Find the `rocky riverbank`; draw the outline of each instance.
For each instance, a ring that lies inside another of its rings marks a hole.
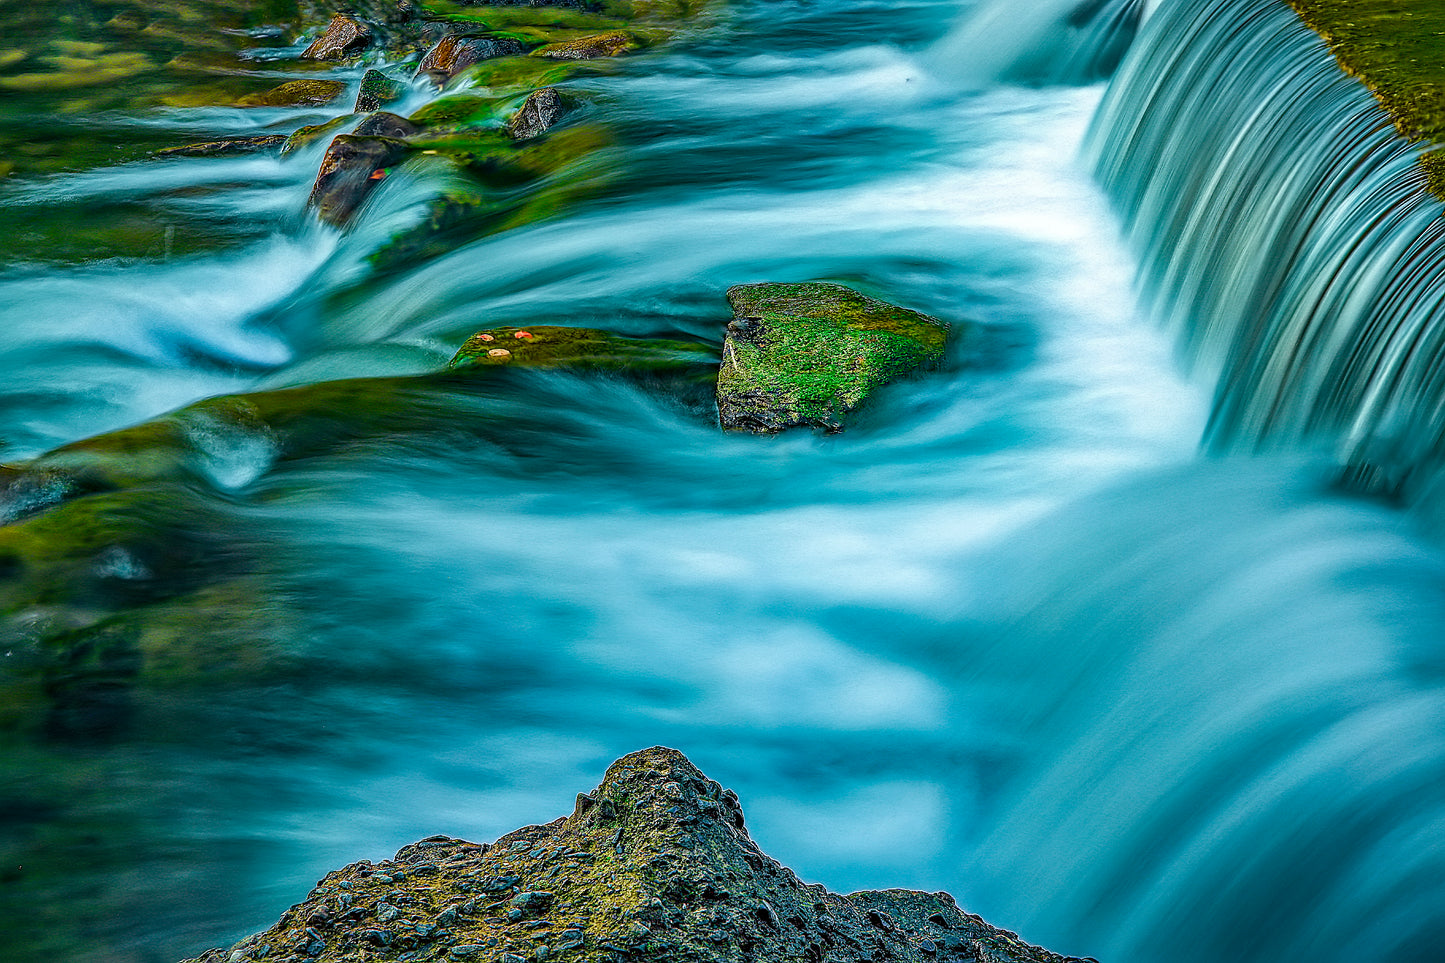
[[[327,875],[303,901],[285,912],[274,926],[229,948],[211,949],[190,963],[409,961],[467,960],[476,963],[543,963],[550,960],[686,963],[796,960],[811,963],[929,963],[946,960],[985,963],[1082,963],[1034,946],[961,910],[948,894],[890,890],[839,895],[809,884],[765,854],[749,836],[738,796],[709,779],[676,750],[657,747],[626,756],[611,765],[598,789],[578,796],[572,815],[514,831],[489,844],[436,835],[405,847],[391,860],[357,862]]]

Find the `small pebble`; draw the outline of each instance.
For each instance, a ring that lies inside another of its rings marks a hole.
[[[489,334],[479,334],[479,340],[486,342],[490,342],[495,340],[494,336]]]
[[[535,336],[527,331],[518,331],[514,333],[514,338],[521,339],[531,339]]]
[[[461,944],[451,948],[449,953],[452,957],[460,959],[467,959],[481,954],[486,948],[480,944]]]
[[[509,350],[501,348],[493,348],[488,351],[488,356],[497,358],[508,357],[511,353]],[[514,842],[513,849],[516,850],[519,848]],[[520,848],[525,848],[528,843],[523,843]]]

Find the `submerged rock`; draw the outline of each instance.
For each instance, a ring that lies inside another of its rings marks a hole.
[[[676,750],[658,747],[627,755],[610,766],[598,790],[579,795],[572,815],[511,832],[489,845],[436,835],[402,848],[391,861],[356,863],[327,875],[304,901],[288,910],[276,925],[227,949],[211,949],[193,963],[308,957],[323,963],[364,959],[380,961],[461,959],[485,963],[640,960],[662,963],[758,960],[821,963],[960,961],[999,963],[1068,963],[1072,959],[1032,946],[960,909],[948,894],[892,890],[839,895],[809,884],[763,853],[749,837],[736,795],[709,779]]]
[[[340,81],[322,80],[302,80],[282,84],[270,90],[245,96],[236,102],[239,107],[271,107],[324,106],[333,103],[346,90],[346,84]]]
[[[567,111],[561,96],[554,88],[546,87],[533,92],[506,124],[506,132],[516,140],[526,140],[539,136],[555,125]]]
[[[442,39],[425,54],[417,69],[417,76],[426,75],[438,87],[463,70],[481,61],[524,53],[526,49],[520,42],[506,38],[449,36]]]
[[[591,60],[619,56],[636,45],[629,35],[621,31],[610,31],[605,33],[583,37],[563,42],[546,45],[534,51],[534,56],[552,59],[571,60]]]
[[[196,156],[201,157],[238,155],[262,152],[278,148],[285,144],[289,139],[287,135],[259,135],[246,137],[226,138],[163,149],[156,152],[158,156]]]
[[[352,136],[380,137],[398,139],[409,137],[417,133],[419,129],[407,119],[395,114],[383,111],[377,111],[364,119],[353,131]]]
[[[351,17],[339,13],[331,20],[323,34],[310,44],[300,55],[301,59],[318,60],[339,60],[365,49],[371,41],[371,32],[366,25]]]
[[[719,416],[723,429],[769,433],[804,425],[835,431],[842,429],[844,419],[878,387],[912,371],[934,367],[942,361],[949,325],[932,317],[865,296],[842,285],[826,283],[763,283],[735,286],[726,293],[735,315],[727,328],[717,386]]]
[[[376,69],[369,69],[363,77],[354,110],[359,113],[369,113],[402,99],[408,90],[405,84],[391,79]]]
[[[305,147],[313,143],[343,127],[354,119],[354,115],[344,115],[321,124],[305,126],[296,130],[285,141],[281,148],[280,153],[283,157],[294,151]]]
[[[664,339],[629,338],[596,329],[548,325],[526,327],[497,327],[478,332],[466,341],[449,363],[449,367],[458,368],[482,365],[503,365],[550,368],[630,368],[656,370],[683,368],[717,363],[714,350],[702,344]]]
[[[407,145],[396,139],[372,136],[341,135],[333,139],[321,164],[308,203],[316,212],[319,219],[334,226],[343,226],[370,193],[389,173],[391,167],[407,154]]]

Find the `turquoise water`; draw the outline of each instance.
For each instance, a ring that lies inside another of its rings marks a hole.
[[[454,176],[443,163],[420,163],[387,180],[347,234],[317,227],[303,211],[322,145],[285,158],[138,160],[66,173],[15,173],[3,185],[7,209],[62,222],[99,204],[153,230],[154,249],[11,259],[0,276],[0,409],[11,462],[217,394],[431,371],[484,325],[562,323],[721,342],[727,286],[755,280],[836,279],[952,322],[959,331],[944,371],[895,386],[841,436],[722,437],[704,396],[612,378],[542,371],[416,390],[404,428],[287,461],[264,430],[191,418],[185,503],[258,571],[244,621],[267,628],[278,652],[267,671],[221,684],[160,687],[102,733],[17,740],[6,777],[0,956],[171,961],[263,928],[328,870],[440,831],[479,840],[563,813],[618,754],[657,743],[675,746],[742,797],[754,839],[804,877],[842,891],[894,885],[953,891],[967,908],[1056,950],[1110,960],[1431,959],[1441,938],[1445,569],[1409,514],[1337,491],[1329,446],[1308,438],[1265,455],[1203,453],[1216,372],[1181,362],[1163,310],[1136,310],[1136,249],[1080,153],[1105,85],[1052,85],[963,63],[978,22],[955,3],[821,3],[736,2],[695,33],[573,85],[611,141],[588,162],[599,189],[560,217],[480,238],[438,258],[381,273],[366,258]],[[138,138],[238,134],[317,121],[317,112],[162,106],[97,113],[94,124]],[[47,614],[34,606],[6,615],[16,648]]]

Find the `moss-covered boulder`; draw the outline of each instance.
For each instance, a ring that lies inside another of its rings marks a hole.
[[[359,113],[370,113],[404,98],[408,89],[405,84],[389,78],[379,70],[369,69],[362,79],[354,109]]]
[[[324,963],[347,961],[468,960],[478,963],[645,960],[654,963],[717,963],[748,960],[823,963],[921,963],[946,960],[986,963],[1068,963],[1072,960],[1029,944],[961,910],[948,894],[892,890],[839,895],[807,883],[761,851],[747,833],[738,796],[704,775],[676,750],[657,747],[625,756],[611,766],[596,791],[578,795],[572,815],[519,829],[487,845],[436,835],[402,848],[391,861],[355,863],[331,873],[272,927],[229,948],[209,950],[194,963],[236,963],[249,960],[309,959]]]
[[[325,80],[300,80],[282,84],[267,91],[246,96],[237,101],[237,107],[277,107],[326,106],[336,101],[345,92],[347,84],[339,81]]]
[[[656,371],[708,368],[716,364],[716,351],[705,345],[685,341],[623,337],[596,329],[550,325],[538,325],[524,328],[510,327],[489,328],[472,335],[450,361],[449,368],[466,368],[480,366],[507,366],[584,369],[630,369]]]
[[[840,284],[816,283],[764,283],[735,286],[726,293],[735,314],[727,329],[717,384],[718,409],[723,429],[771,433],[801,425],[837,432],[847,416],[881,386],[908,373],[935,367],[942,362],[949,326],[943,321],[863,295]]]

